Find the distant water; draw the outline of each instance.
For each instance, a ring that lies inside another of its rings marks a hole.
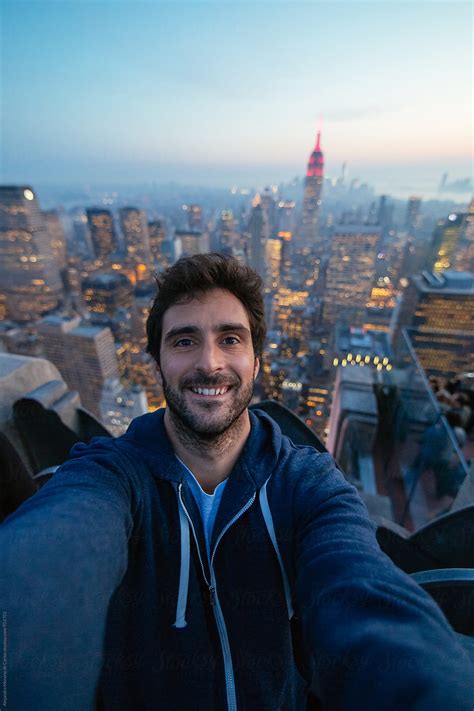
[[[446,190],[439,190],[440,180],[430,176],[417,175],[415,171],[413,175],[409,180],[399,175],[388,172],[386,175],[367,175],[368,183],[372,185],[376,194],[386,194],[396,198],[405,200],[414,195],[421,197],[424,201],[433,200],[444,202],[469,203],[473,196],[473,187],[472,180],[470,186],[465,189],[449,190],[449,183]]]
[[[424,201],[435,200],[442,202],[453,202],[461,204],[469,203],[473,196],[473,191],[452,191],[440,191],[431,187],[421,185],[413,186],[408,186],[404,185],[400,186],[388,185],[384,186],[374,185],[376,194],[387,194],[395,198],[405,200],[412,196],[420,196]]]

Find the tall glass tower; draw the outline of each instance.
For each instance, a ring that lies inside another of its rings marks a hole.
[[[320,147],[321,134],[318,130],[315,148],[310,157],[307,168],[305,180],[302,222],[300,234],[302,245],[309,247],[318,254],[320,248],[319,239],[319,226],[321,198],[321,194],[323,182],[324,160],[323,154]]]
[[[6,317],[12,320],[22,322],[32,321],[57,308],[62,294],[62,284],[51,246],[51,240],[35,194],[30,186],[0,186],[0,291],[6,303]]]
[[[96,258],[106,264],[109,259],[111,254],[117,250],[117,241],[112,213],[108,210],[100,208],[91,208],[86,210],[87,217],[93,246]]]

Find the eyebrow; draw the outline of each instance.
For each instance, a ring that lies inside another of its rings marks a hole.
[[[164,337],[167,342],[178,336],[185,335],[190,335],[198,333],[200,330],[197,326],[190,324],[171,328]],[[236,332],[244,333],[250,335],[249,329],[243,323],[224,323],[216,325],[212,330],[217,333]]]

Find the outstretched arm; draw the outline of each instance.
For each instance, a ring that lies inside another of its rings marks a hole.
[[[95,690],[101,667],[104,632],[109,601],[126,571],[128,542],[132,527],[132,498],[128,480],[99,445],[89,449],[88,456],[68,461],[40,491],[28,500],[0,526],[0,609],[3,614],[4,642],[4,700],[6,695],[8,708],[47,710],[92,709]]]
[[[380,709],[397,711],[401,709],[436,711],[446,709],[472,711],[474,700],[471,665],[444,617],[432,599],[381,552],[375,539],[374,528],[356,492],[325,456],[326,470],[313,479],[303,481],[295,500],[297,516],[296,584],[297,606],[300,614],[304,636],[313,664],[313,690],[323,703],[323,707],[335,711]]]

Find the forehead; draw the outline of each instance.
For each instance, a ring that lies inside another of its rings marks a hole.
[[[217,288],[196,295],[192,300],[175,304],[168,308],[164,314],[162,331],[164,336],[169,329],[184,326],[192,325],[201,328],[209,328],[219,323],[234,323],[238,322],[250,330],[250,326],[248,314],[242,302],[229,291]]]

